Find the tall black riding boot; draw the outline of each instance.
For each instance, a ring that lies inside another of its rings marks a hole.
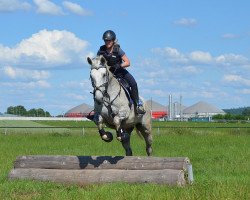
[[[137,85],[133,85],[132,87],[131,85],[131,97],[135,105],[136,110],[137,114],[141,114],[142,115],[146,113],[145,108],[144,110],[143,104],[139,97],[138,90],[138,89]]]

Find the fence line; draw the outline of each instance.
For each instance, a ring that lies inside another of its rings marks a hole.
[[[21,120],[30,121],[28,120],[35,121],[90,121],[87,118],[83,117],[73,117],[75,118],[71,117],[70,118],[68,117],[22,117],[16,116],[18,117],[2,117],[1,115],[0,120],[19,120],[23,121]]]
[[[170,127],[162,126],[152,126],[152,128],[163,129],[206,129],[216,129],[225,128],[223,129],[232,128],[241,128],[245,129],[250,128],[250,126],[213,126],[209,127],[205,126],[198,126],[200,127],[194,126],[168,126]],[[13,128],[13,129],[22,128],[20,129],[24,128],[27,129],[32,128],[37,129],[35,128],[52,129],[62,128],[75,129],[79,129],[98,128],[95,126],[60,126],[44,126],[38,127],[32,126],[34,127],[28,126],[0,126],[0,129]]]
[[[4,126],[0,127],[0,135],[2,132],[5,136],[8,133],[18,133],[15,131],[21,131],[22,133],[25,132],[26,134],[31,133],[44,133],[43,129],[44,131],[46,128],[46,132],[56,134],[56,133],[61,134],[67,134],[67,135],[76,131],[81,135],[84,136],[86,132],[86,129],[96,129],[97,131],[97,127],[93,126],[70,126],[72,127],[66,126],[45,126],[41,127],[21,126]],[[176,131],[174,130],[181,131],[191,129],[195,130],[202,129],[210,130],[214,129],[234,129],[238,130],[236,131],[243,130],[250,130],[250,125],[249,127],[245,126],[220,126],[210,127],[202,126],[198,127],[192,126],[187,126],[183,127],[173,126],[168,127],[164,126],[154,126],[151,128],[155,130],[158,135],[161,134],[161,131],[167,130],[167,129],[171,131],[171,130]]]

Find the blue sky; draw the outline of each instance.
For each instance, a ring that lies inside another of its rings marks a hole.
[[[93,105],[93,100],[90,93],[92,89],[89,79],[89,67],[86,61],[87,56],[93,57],[103,43],[101,39],[104,31],[111,29],[116,32],[120,45],[130,59],[131,63],[129,70],[134,76],[138,83],[140,95],[146,99],[152,99],[164,105],[168,105],[168,97],[171,93],[174,101],[178,101],[181,94],[184,105],[189,106],[200,101],[210,103],[222,109],[250,106],[250,1],[244,0],[219,1],[215,0],[204,1],[196,0],[157,0],[153,1],[131,0],[124,1],[118,0],[103,1],[97,0],[88,1],[82,0],[69,0],[65,1],[51,0],[0,0],[0,108],[0,112],[5,112],[8,106],[24,105],[26,109],[37,108],[42,108],[54,115],[65,113],[69,109],[82,103]]]

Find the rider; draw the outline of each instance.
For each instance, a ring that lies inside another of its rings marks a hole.
[[[125,68],[129,67],[130,66],[130,62],[124,51],[120,48],[120,46],[117,42],[116,38],[116,34],[111,30],[108,30],[104,32],[102,39],[104,40],[105,44],[106,45],[101,46],[98,52],[97,51],[97,55],[103,55],[107,61],[107,63],[110,67],[110,71],[117,77],[125,79],[128,83],[131,88],[131,90],[130,94],[133,101],[135,105],[137,114],[145,114],[145,111],[143,107],[142,102],[139,97],[137,84],[134,78]]]

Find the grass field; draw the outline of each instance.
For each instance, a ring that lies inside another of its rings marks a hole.
[[[43,155],[41,154],[53,155],[124,155],[124,151],[119,142],[115,140],[110,143],[104,143],[99,137],[95,129],[87,128],[83,136],[80,129],[65,128],[60,130],[56,129],[50,132],[48,128],[41,128],[35,135],[28,132],[22,132],[20,128],[15,132],[8,131],[5,136],[3,129],[0,135],[0,199],[127,199],[218,199],[250,199],[250,128],[246,128],[249,124],[188,123],[184,122],[180,123],[168,122],[155,122],[153,131],[154,141],[153,145],[154,149],[153,156],[170,157],[186,156],[190,158],[193,165],[195,184],[185,187],[178,187],[150,184],[129,184],[121,183],[97,185],[92,185],[83,187],[57,184],[53,183],[33,181],[8,181],[7,176],[13,165],[13,161],[20,155]],[[7,125],[10,126],[22,126],[18,123],[23,123],[23,126],[33,126],[50,127],[54,126],[75,127],[90,127],[94,125],[90,122],[57,122],[50,121],[36,122],[16,122]],[[144,142],[134,132],[131,139],[134,155],[146,156]],[[0,121],[0,127],[7,126],[5,121],[5,123]],[[234,128],[210,128],[219,126]],[[209,128],[187,128],[187,127],[207,127]]]

